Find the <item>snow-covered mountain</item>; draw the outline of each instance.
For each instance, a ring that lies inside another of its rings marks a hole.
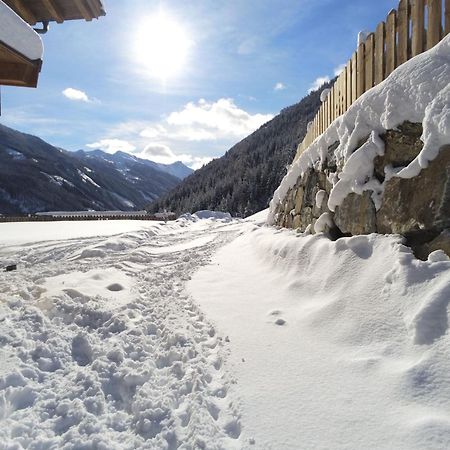
[[[110,155],[98,150],[90,152],[69,152],[51,145],[39,138],[0,125],[0,214],[27,213],[52,210],[84,210],[88,209],[101,210],[128,210],[139,209],[177,185],[192,170],[179,163],[168,165],[158,164],[119,152],[114,155]]]
[[[181,161],[177,161],[171,164],[166,164],[158,163],[146,159],[142,159],[124,152],[118,150],[115,154],[110,154],[98,149],[96,150],[87,152],[80,150],[75,153],[81,156],[85,156],[91,158],[98,158],[116,165],[119,170],[128,170],[132,166],[136,164],[141,164],[174,176],[182,180],[191,174],[194,170],[184,165]]]

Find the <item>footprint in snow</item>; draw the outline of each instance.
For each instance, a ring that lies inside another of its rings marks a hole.
[[[118,283],[115,283],[108,285],[107,288],[110,292],[111,291],[115,292],[120,291],[124,289],[124,287]]]

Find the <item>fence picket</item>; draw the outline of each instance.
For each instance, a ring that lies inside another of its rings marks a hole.
[[[409,47],[409,42],[410,4],[410,0],[400,0],[399,6],[397,14],[397,32],[398,36],[397,55],[396,67],[402,64],[408,60],[410,56]]]
[[[352,96],[351,98],[352,104],[357,98],[357,52],[356,52],[352,55],[351,62],[352,69],[351,84],[351,92]]]
[[[384,69],[385,65],[384,58],[385,36],[385,23],[381,22],[376,28],[375,37],[375,48],[374,81],[374,85],[379,84],[384,78]]]
[[[412,56],[415,56],[423,52],[424,48],[424,5],[424,0],[414,0],[412,10]]]
[[[388,15],[386,21],[386,57],[385,74],[385,78],[391,74],[396,66],[396,10],[391,10]]]
[[[445,17],[444,32],[444,36],[445,36],[450,33],[450,0],[445,0]]]
[[[365,53],[364,44],[362,43],[358,46],[357,53],[357,97],[360,97],[365,91]]]
[[[351,82],[352,78],[352,65],[351,60],[347,63],[346,68],[346,95],[347,109],[352,103],[352,95],[351,90],[352,86]]]
[[[430,49],[440,41],[441,37],[441,30],[442,4],[442,0],[427,0],[428,8],[428,15],[427,38],[427,50]]]
[[[374,35],[372,32],[367,38],[364,44],[365,66],[365,89],[367,90],[374,86],[374,81]]]

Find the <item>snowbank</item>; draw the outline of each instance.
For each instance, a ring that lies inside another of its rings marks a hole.
[[[441,251],[431,254],[428,262],[417,261],[399,237],[372,235],[340,239],[334,243],[321,235],[300,237],[291,231],[249,226],[245,233],[218,252],[209,265],[200,269],[189,283],[189,290],[219,331],[229,336],[231,357],[242,402],[243,443],[255,442],[255,448],[412,449],[445,449],[450,447],[450,336],[448,332],[448,310],[450,298],[450,262]]]
[[[4,3],[0,0],[0,40],[6,44],[31,60],[42,59],[43,53],[43,46],[42,41],[39,35],[24,21],[11,9]]]
[[[440,148],[450,142],[450,35],[428,51],[417,56],[400,66],[384,81],[361,96],[349,109],[345,114],[337,118],[324,133],[309,146],[292,165],[276,191],[270,205],[268,224],[274,224],[277,205],[282,202],[288,191],[310,167],[320,168],[326,159],[329,147],[339,140],[339,145],[334,152],[339,166],[344,167],[338,177],[330,177],[334,184],[329,200],[328,207],[332,211],[340,204],[347,194],[353,192],[360,193],[365,190],[372,190],[376,206],[380,205],[384,186],[374,179],[370,170],[371,162],[376,155],[383,154],[384,148],[379,136],[389,129],[394,129],[405,121],[422,123],[424,146],[418,157],[406,167],[394,173],[388,173],[386,180],[393,176],[408,178],[416,176],[436,157]],[[368,136],[368,140],[356,153],[355,150],[360,142]]]

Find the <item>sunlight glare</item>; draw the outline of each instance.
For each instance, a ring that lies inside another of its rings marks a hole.
[[[190,45],[190,41],[184,29],[172,18],[161,11],[159,13],[144,20],[141,25],[137,34],[135,51],[137,60],[143,65],[149,76],[156,77],[164,81],[177,75],[180,73],[186,62]]]

